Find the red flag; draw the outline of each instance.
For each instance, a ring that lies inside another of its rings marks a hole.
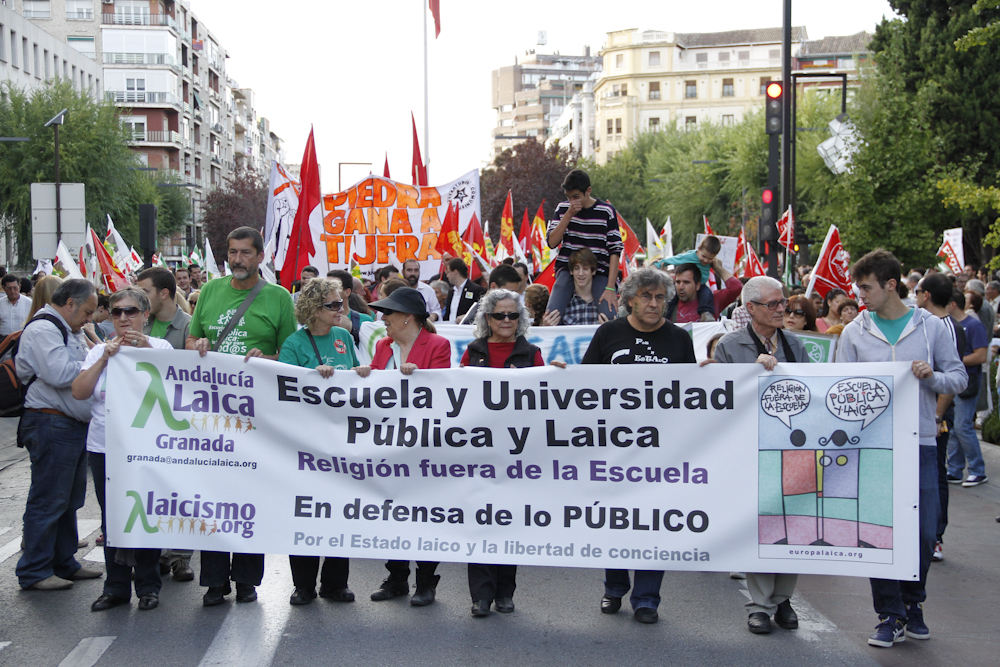
[[[429,7],[433,17],[435,26],[435,37],[437,38],[440,33],[440,0],[429,0]]]
[[[128,281],[122,273],[116,268],[110,255],[94,231],[90,229],[105,288],[112,293],[129,285]]]
[[[737,241],[737,245],[734,263],[735,273],[738,275],[742,275],[740,271],[741,264],[747,254],[744,245],[746,244],[745,229],[741,226]]]
[[[748,243],[747,248],[748,257],[746,269],[744,273],[744,277],[750,277],[765,276],[766,272],[753,248]]]
[[[435,249],[443,255],[447,251],[452,257],[463,257],[463,248],[461,240],[459,236],[459,217],[457,204],[455,207],[449,200],[446,214],[437,238]]]
[[[485,257],[485,242],[482,228],[474,211],[472,217],[461,239],[463,243],[464,247],[463,259],[470,268],[470,279],[475,280],[483,273],[480,267],[480,262],[488,266]]]
[[[544,218],[543,202],[540,204],[532,223],[530,247],[532,263],[534,269],[540,269],[544,263],[547,245],[545,237],[546,224]]]
[[[779,234],[778,243],[790,251],[794,243],[795,234],[794,231],[794,216],[790,205],[785,213],[781,216],[777,222],[777,227]]]
[[[387,156],[386,152],[383,174],[384,178],[390,179],[391,178],[390,173]]]
[[[943,258],[949,269],[956,275],[960,274],[963,270],[963,268],[958,260],[957,253],[951,244],[950,240],[945,240],[938,252],[936,256]]]
[[[553,288],[555,280],[555,259],[553,259],[538,276],[534,281],[535,284],[540,284],[546,286],[550,292]]]
[[[78,263],[80,268],[81,274],[85,277],[83,278],[88,278],[88,273],[86,265],[85,256],[85,252],[86,244],[80,247],[79,254],[79,259]]]
[[[530,248],[531,224],[527,207],[524,211],[522,222],[518,236],[519,243],[523,253],[526,257],[530,259]]]
[[[301,190],[299,196],[299,203],[291,230],[288,249],[281,270],[281,283],[287,289],[291,290],[292,282],[300,278],[302,269],[310,264],[310,258],[316,254],[313,242],[310,222],[312,218],[317,217],[322,221],[322,199],[320,185],[319,170],[315,146],[313,130],[311,129],[302,158],[300,176]]]
[[[633,258],[636,252],[641,249],[641,245],[636,234],[617,211],[616,212],[619,228],[624,247],[624,256],[618,264],[622,266]]]
[[[708,235],[715,235],[708,221],[707,216],[703,215],[704,229],[704,233]]]
[[[825,297],[828,291],[835,288],[843,289],[850,294],[852,285],[849,273],[850,265],[850,256],[842,246],[839,231],[836,226],[831,225],[829,229],[811,276],[806,292],[808,298],[813,292]]]
[[[501,218],[501,226],[499,243],[505,249],[509,256],[513,257],[515,255],[513,241],[513,224],[512,201],[512,194],[509,189]]]
[[[414,185],[423,186],[428,186],[426,166],[422,162],[417,131],[415,124],[415,119],[411,111],[412,130],[413,138],[412,167],[412,177]]]

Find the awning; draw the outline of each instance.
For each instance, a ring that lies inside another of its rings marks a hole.
[[[194,108],[197,109],[204,108],[200,98],[198,93],[196,91],[192,91],[194,100]]]

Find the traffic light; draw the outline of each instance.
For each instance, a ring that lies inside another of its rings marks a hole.
[[[776,208],[779,204],[775,200],[775,189],[771,188],[765,188],[762,193],[762,204],[761,213],[758,230],[758,236],[760,241],[773,241],[777,239],[776,224]]]
[[[765,105],[765,110],[766,134],[770,135],[775,134],[781,134],[783,130],[782,115],[782,110],[783,84],[780,82],[769,82],[765,89],[766,100]]]

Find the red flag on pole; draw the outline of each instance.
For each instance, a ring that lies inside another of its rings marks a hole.
[[[463,248],[461,240],[459,236],[459,221],[458,208],[449,201],[447,211],[438,236],[435,248],[442,255],[447,251],[452,257],[463,257]]]
[[[513,224],[512,201],[512,194],[509,189],[501,217],[500,244],[512,258],[515,255],[513,242]]]
[[[414,185],[423,186],[427,186],[427,175],[426,168],[422,161],[417,130],[415,124],[415,119],[411,111],[412,132],[413,136],[412,165],[412,177]]]
[[[809,284],[806,291],[807,298],[814,292],[825,297],[828,291],[835,288],[842,289],[851,294],[852,285],[849,273],[850,267],[850,256],[842,246],[839,231],[836,226],[831,225],[829,229],[818,258],[811,275]]]
[[[625,264],[633,258],[637,251],[641,250],[641,245],[636,234],[618,212],[616,211],[618,223],[623,244],[625,257],[621,258],[620,266]]]
[[[518,236],[518,240],[525,257],[530,258],[530,248],[531,222],[529,218],[529,213],[527,208],[525,208],[520,229]]]
[[[741,268],[741,264],[746,256],[746,252],[744,246],[746,242],[745,229],[741,226],[740,232],[738,236],[734,262],[735,274],[742,275],[740,270]]]
[[[555,259],[553,259],[538,276],[534,281],[535,284],[540,284],[546,286],[551,291],[553,288],[555,281]]]
[[[753,248],[748,243],[747,248],[748,257],[746,269],[744,273],[744,277],[750,277],[765,276],[766,272],[757,255]]]
[[[440,0],[429,0],[429,7],[433,17],[435,26],[435,37],[437,38],[440,33]]]
[[[951,240],[945,240],[938,252],[936,256],[943,258],[949,269],[956,275],[960,274],[964,270],[960,263],[956,252],[950,241]]]
[[[108,292],[113,293],[129,285],[128,281],[118,268],[114,264],[113,260],[94,230],[90,229],[100,269],[102,273],[102,278],[104,285]]]
[[[791,251],[794,242],[795,235],[794,230],[794,216],[790,205],[777,222],[777,227],[779,234],[778,244]]]
[[[485,241],[482,228],[474,211],[472,217],[461,239],[465,248],[463,255],[463,259],[470,268],[470,279],[475,280],[482,274],[481,265],[489,266],[485,258]]]
[[[708,235],[715,235],[708,221],[707,216],[703,215],[704,229],[704,233]]]
[[[387,179],[391,178],[390,173],[387,156],[386,152],[383,174],[384,178],[388,178]]]
[[[310,224],[311,218],[318,217],[322,220],[322,199],[320,185],[319,170],[315,147],[313,130],[311,128],[301,163],[299,205],[297,209],[289,239],[289,245],[281,271],[281,283],[285,288],[290,290],[293,282],[299,278],[302,269],[310,264],[310,257],[316,254]]]

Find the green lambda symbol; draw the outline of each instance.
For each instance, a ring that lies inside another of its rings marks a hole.
[[[158,404],[165,422],[170,429],[177,431],[182,431],[190,428],[190,423],[185,420],[177,420],[171,411],[162,379],[158,370],[155,366],[147,362],[141,362],[136,364],[136,370],[147,372],[151,377],[151,381],[132,425],[133,428],[144,428],[154,406]]]
[[[134,504],[124,529],[124,533],[130,533],[137,518],[141,521],[143,529],[148,533],[155,533],[159,532],[159,528],[148,523],[146,514],[143,507],[142,500],[137,491],[128,491],[126,494],[127,497],[133,498]]]

